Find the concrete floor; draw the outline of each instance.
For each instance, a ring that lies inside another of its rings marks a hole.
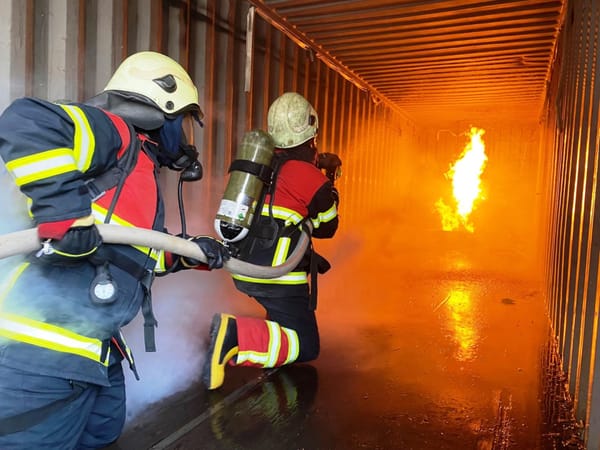
[[[332,262],[333,269],[320,279],[318,313],[322,338],[322,354],[313,364],[292,366],[268,372],[244,368],[228,368],[224,388],[207,394],[197,382],[198,370],[178,393],[155,400],[129,420],[124,436],[110,449],[416,449],[529,449],[562,448],[544,415],[549,333],[542,289],[536,271],[533,240],[506,227],[482,226],[474,232],[441,232],[435,220],[417,221],[416,217],[434,216],[425,210],[407,223],[388,214],[378,223],[343,229],[332,242],[317,242],[318,250]],[[239,314],[261,314],[251,300],[228,289],[228,295],[237,298],[229,304],[211,303],[205,306],[205,322],[197,328],[198,342],[196,369],[201,366],[203,338],[212,312],[223,309]],[[160,374],[178,370],[178,366],[164,360]],[[209,274],[225,283],[230,284],[226,274]],[[225,285],[216,283],[214,295]]]

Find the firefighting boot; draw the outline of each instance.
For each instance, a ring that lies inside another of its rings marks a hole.
[[[223,384],[225,367],[228,361],[234,357],[238,352],[238,348],[237,329],[235,317],[231,315],[222,313],[218,313],[213,316],[210,331],[210,342],[203,369],[202,380],[206,387],[210,390],[216,389]]]

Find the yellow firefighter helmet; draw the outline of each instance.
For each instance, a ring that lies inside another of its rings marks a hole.
[[[117,69],[109,81],[104,90],[133,94],[137,97],[141,96],[140,100],[158,108],[169,117],[193,110],[202,118],[202,114],[199,104],[197,89],[186,70],[174,60],[163,54],[150,51],[142,51],[134,54],[125,59]]]

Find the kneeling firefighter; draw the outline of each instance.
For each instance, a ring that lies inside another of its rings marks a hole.
[[[183,268],[220,269],[230,252],[213,237],[191,237],[207,257],[207,264],[148,248],[103,243],[95,223],[103,223],[165,231],[164,206],[157,179],[160,166],[177,171],[188,181],[201,178],[201,167],[193,143],[193,124],[201,119],[197,90],[187,72],[173,59],[155,52],[140,52],[124,60],[100,94],[84,103],[55,103],[35,98],[16,99],[0,116],[0,154],[17,185],[30,201],[30,212],[44,247],[28,257],[5,278],[0,296],[0,449],[89,449],[106,447],[120,436],[125,420],[125,387],[121,361],[126,358],[135,374],[134,362],[119,330],[143,311],[148,351],[154,351],[153,332],[156,325],[150,301],[150,289],[154,274],[174,272]]]
[[[318,125],[318,114],[304,97],[294,92],[288,92],[276,99],[268,110],[268,130],[275,146],[272,164],[273,171],[272,180],[258,209],[247,236],[237,242],[233,239],[230,245],[236,247],[240,259],[262,266],[275,266],[285,261],[298,242],[303,225],[308,220],[313,225],[312,238],[332,238],[338,227],[337,203],[338,194],[333,184],[318,168],[316,140]],[[209,348],[204,365],[202,379],[208,389],[216,389],[224,383],[225,365],[271,368],[295,362],[303,362],[316,359],[321,348],[315,311],[316,305],[316,286],[312,278],[309,290],[309,274],[324,273],[328,268],[328,263],[309,247],[304,258],[297,267],[285,275],[275,279],[262,279],[233,275],[234,283],[238,290],[256,299],[266,309],[266,320],[221,313],[215,315],[211,323]]]

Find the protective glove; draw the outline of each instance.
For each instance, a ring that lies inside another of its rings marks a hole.
[[[49,224],[40,224],[38,227],[38,234],[42,242],[42,248],[36,254],[38,261],[45,263],[59,265],[69,265],[78,264],[92,255],[102,244],[102,239],[91,215],[87,217],[70,221],[70,226],[65,230],[61,230],[59,226],[64,226],[65,222]]]
[[[342,162],[338,155],[334,153],[325,152],[323,153],[319,153],[317,159],[317,168],[324,170],[326,175],[333,184],[341,175],[341,170]]]
[[[223,243],[209,236],[196,236],[188,239],[199,247],[205,255],[207,259],[207,265],[209,270],[222,268],[225,262],[231,258],[231,252]],[[181,256],[180,259],[184,268],[196,268],[204,264],[204,263],[197,259]]]

